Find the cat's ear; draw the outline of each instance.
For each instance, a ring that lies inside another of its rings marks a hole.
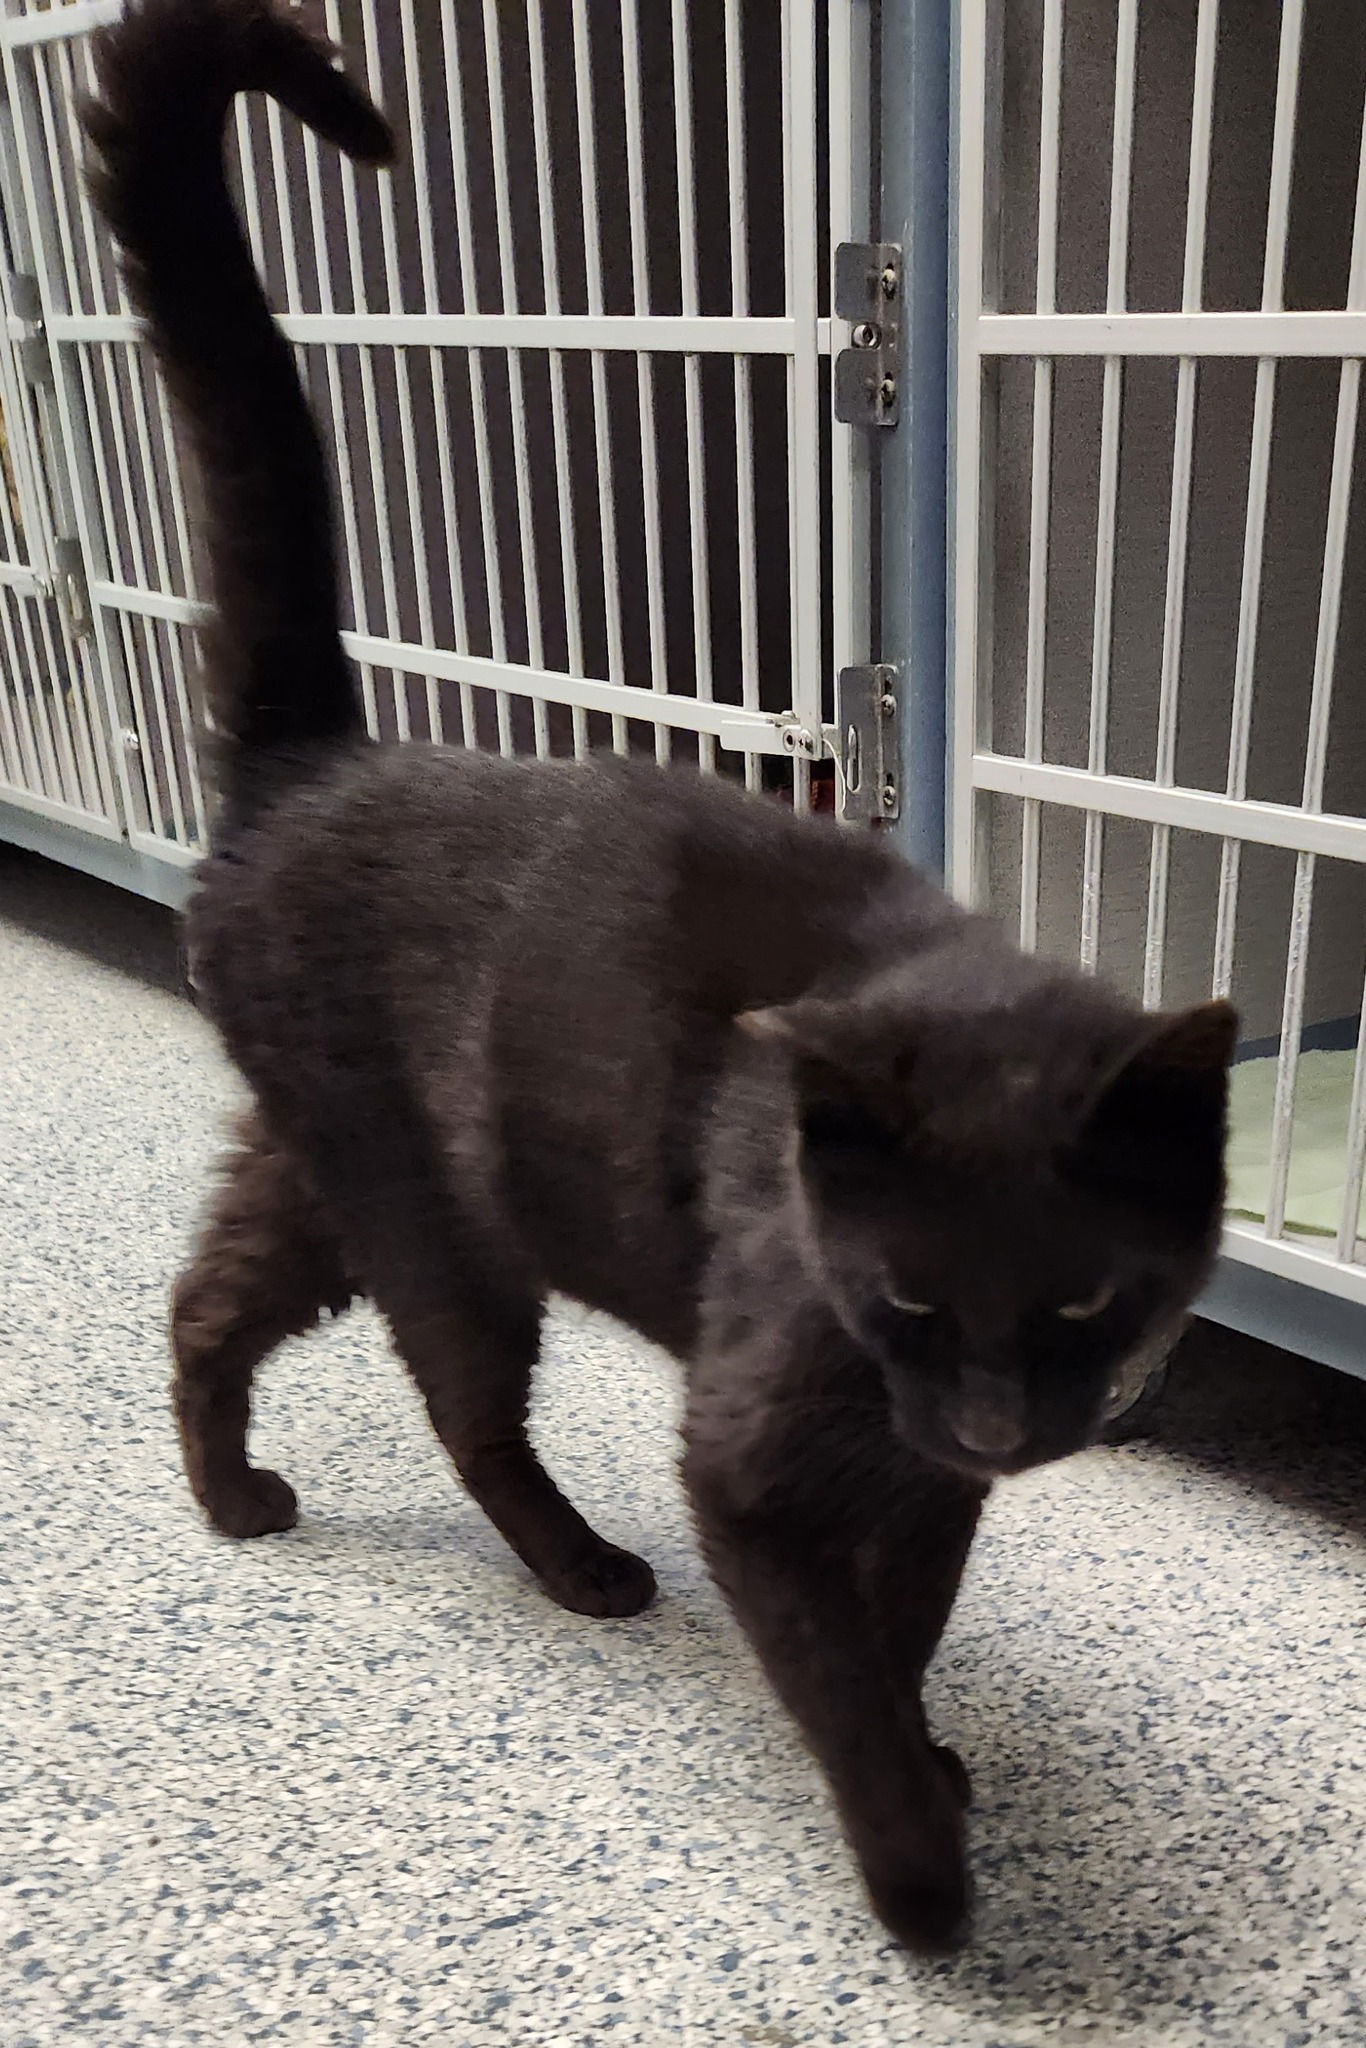
[[[903,1060],[888,1061],[884,1047],[873,1045],[844,1005],[809,997],[794,1003],[740,1013],[735,1022],[751,1038],[782,1048],[790,1058],[797,1082],[803,1135],[808,1146],[884,1151],[897,1148],[905,1118],[904,1102],[898,1096],[898,1082],[904,1083]]]
[[[1179,1013],[1158,1017],[1151,1037],[1141,1046],[1131,1062],[1140,1072],[1183,1076],[1218,1083],[1229,1067],[1236,1047],[1239,1027],[1238,1013],[1228,1001],[1216,998]]]
[[[1138,1041],[1105,1077],[1091,1104],[1091,1116],[1166,1095],[1190,1105],[1202,1098],[1221,1109],[1225,1098],[1227,1071],[1236,1048],[1239,1024],[1237,1013],[1229,1002],[1216,998],[1179,1013],[1159,1014],[1148,1019]]]
[[[1204,1206],[1217,1201],[1221,1186],[1228,1069],[1237,1044],[1238,1016],[1230,1003],[1215,999],[1185,1011],[1149,1018],[1138,1041],[1103,1078],[1085,1111],[1073,1159],[1084,1173],[1176,1206]]]

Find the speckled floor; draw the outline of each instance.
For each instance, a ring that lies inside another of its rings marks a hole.
[[[164,914],[0,847],[0,1968],[2,2048],[368,2044],[621,2043],[1016,2048],[1043,2041],[1279,2048],[1366,2042],[1366,1745],[1363,1716],[1366,1388],[1208,1333],[1196,1335],[1162,1446],[1098,1452],[1000,1491],[939,1667],[934,1707],[976,1773],[979,1934],[953,1964],[918,1966],[886,1945],[866,1916],[817,1783],[701,1574],[671,1470],[672,1383],[664,1364],[601,1322],[565,1311],[553,1326],[541,1432],[554,1464],[607,1532],[644,1549],[660,1571],[662,1603],[638,1622],[593,1625],[550,1608],[456,1489],[373,1322],[356,1315],[279,1358],[260,1405],[259,1443],[300,1488],[306,1519],[293,1535],[236,1548],[201,1527],[180,1479],[164,1400],[163,1301],[234,1086],[177,984],[174,945]]]

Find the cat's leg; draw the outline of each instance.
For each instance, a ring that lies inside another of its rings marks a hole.
[[[239,1148],[225,1160],[223,1178],[191,1262],[174,1288],[171,1330],[175,1369],[172,1392],[190,1487],[210,1521],[224,1534],[243,1539],[290,1528],[297,1518],[297,1500],[290,1486],[275,1472],[249,1464],[246,1448],[254,1370],[282,1340],[312,1327],[325,1307],[338,1312],[351,1297],[339,1256],[290,1153],[273,1142],[256,1117],[243,1121]]]
[[[773,1683],[824,1770],[876,1911],[887,1927],[909,1946],[933,1953],[955,1947],[965,1936],[970,1904],[963,1815],[968,1783],[958,1758],[931,1743],[921,1703],[920,1680],[948,1613],[980,1505],[980,1491],[932,1482],[920,1500],[864,1477],[844,1504],[838,1489],[851,1487],[848,1468],[823,1467],[818,1450],[789,1472],[780,1501],[748,1499],[706,1419],[693,1417],[684,1469],[707,1561]]]
[[[570,1611],[597,1617],[622,1617],[640,1612],[653,1598],[657,1583],[647,1562],[601,1538],[554,1484],[528,1439],[527,1421],[532,1375],[539,1348],[541,1303],[476,1279],[455,1281],[428,1265],[418,1281],[410,1264],[404,1277],[376,1275],[375,1299],[388,1320],[396,1345],[425,1400],[433,1426],[466,1488],[553,1600]]]

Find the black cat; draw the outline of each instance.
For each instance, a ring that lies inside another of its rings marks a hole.
[[[383,119],[300,24],[259,0],[138,0],[97,45],[101,100],[84,114],[98,159],[94,183],[198,463],[216,617],[207,687],[221,746],[222,816],[190,918],[197,986],[257,1104],[174,1305],[175,1395],[191,1486],[216,1527],[242,1537],[290,1527],[297,1508],[289,1485],[246,1459],[250,1378],[274,1344],[360,1293],[377,1302],[462,1480],[553,1598],[585,1615],[629,1615],[653,1596],[650,1567],[599,1537],[544,1472],[524,1429],[544,1303],[557,1290],[612,1313],[675,1353],[687,1373],[684,1473],[708,1563],[827,1774],[878,1914],[906,1942],[931,1949],[960,1939],[967,1913],[963,1766],[927,1733],[920,1692],[991,1480],[1090,1443],[1125,1361],[1179,1320],[1208,1270],[1220,1217],[1226,1074],[1236,1023],[1226,1004],[1148,1018],[1096,982],[1019,955],[988,921],[965,914],[886,845],[700,778],[633,765],[514,764],[453,750],[369,745],[341,645],[327,484],[316,431],[258,283],[223,175],[222,130],[234,94],[263,89],[352,155],[382,163],[392,147]]]

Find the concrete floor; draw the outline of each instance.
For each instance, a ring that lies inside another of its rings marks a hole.
[[[633,1623],[590,1624],[549,1607],[456,1488],[373,1321],[356,1314],[279,1358],[260,1403],[258,1445],[300,1488],[305,1520],[292,1535],[238,1548],[202,1528],[181,1481],[165,1404],[164,1301],[235,1088],[201,1021],[180,994],[173,931],[164,913],[0,847],[0,2041],[3,2047],[288,2044],[699,2043],[1022,2048],[1037,2042],[1293,2048],[1366,2042],[1366,1741],[1362,1740],[1366,1387],[1206,1330],[1189,1343],[1162,1443],[1098,1452],[1000,1489],[937,1671],[933,1708],[977,1779],[978,1939],[961,1960],[911,1963],[869,1922],[817,1781],[697,1565],[671,1464],[674,1403],[667,1366],[600,1321],[566,1310],[553,1323],[541,1433],[552,1462],[603,1528],[651,1556],[663,1586],[658,1609]]]

